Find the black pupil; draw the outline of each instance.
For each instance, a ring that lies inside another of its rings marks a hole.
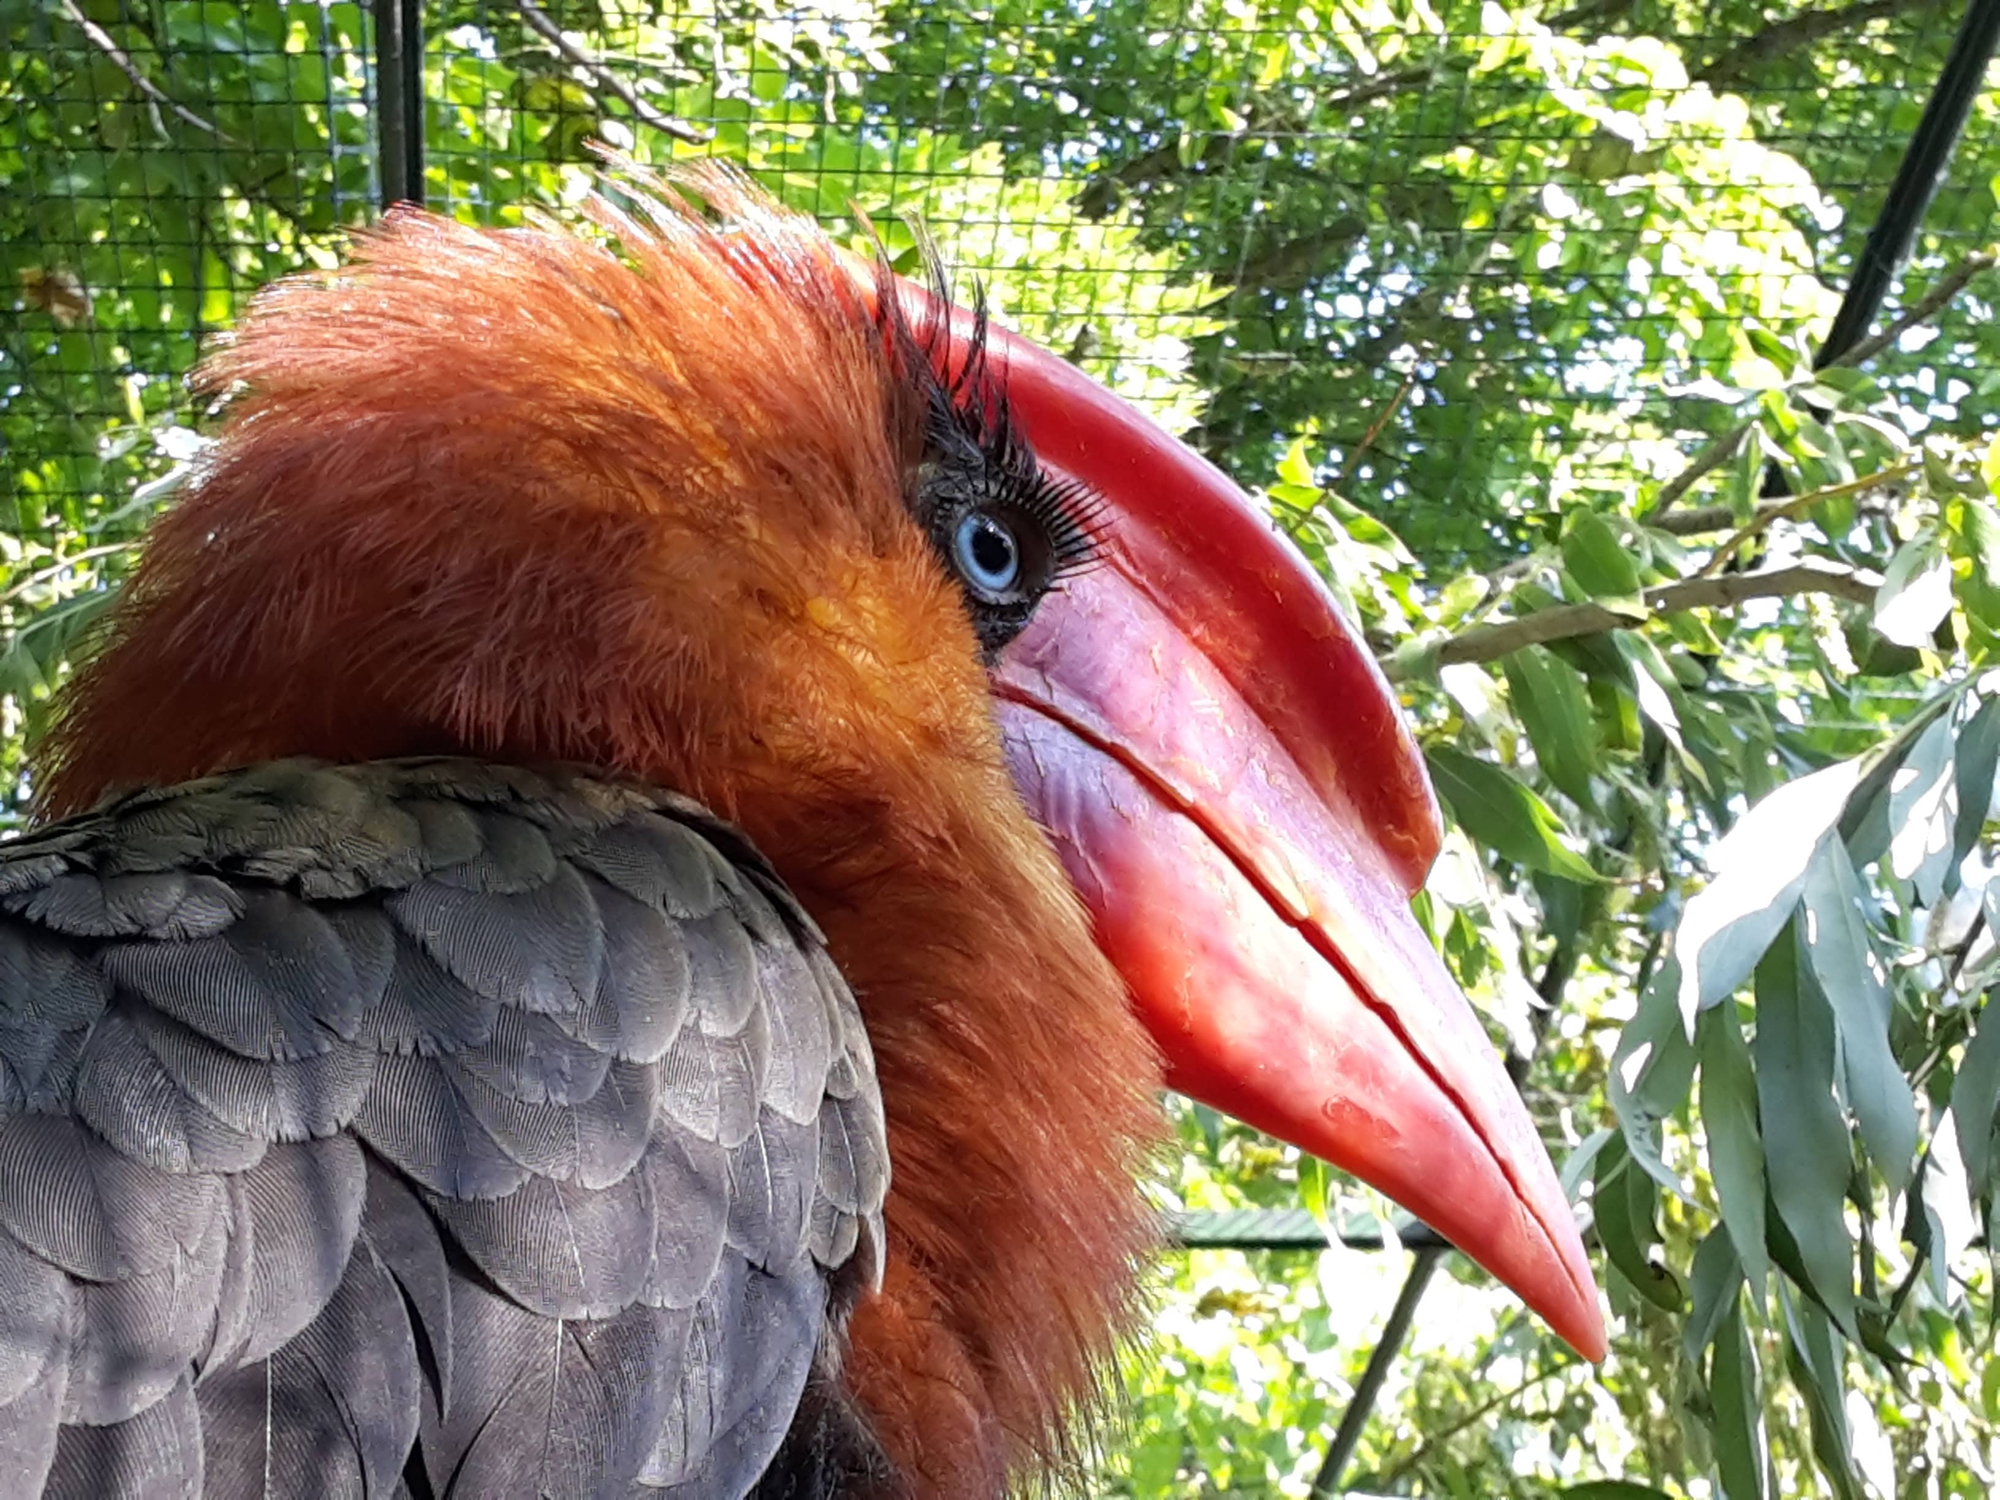
[[[992,521],[982,521],[976,528],[971,539],[972,558],[980,571],[988,575],[1003,575],[1011,570],[1015,559],[1013,539]]]

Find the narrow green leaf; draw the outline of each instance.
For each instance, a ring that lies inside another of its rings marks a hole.
[[[1553,782],[1585,808],[1593,806],[1591,774],[1597,751],[1596,736],[1585,679],[1576,669],[1537,645],[1510,654],[1503,663],[1512,702],[1540,763]]]
[[[1724,496],[1738,525],[1748,522],[1752,517],[1761,492],[1765,455],[1761,425],[1753,424],[1739,447],[1732,466]]]
[[[1844,845],[1832,838],[1823,842],[1808,871],[1803,890],[1802,933],[1812,972],[1834,1015],[1847,1094],[1868,1154],[1895,1194],[1906,1188],[1914,1168],[1918,1131],[1914,1099],[1908,1082],[1890,1047],[1889,1027],[1892,1002],[1885,969],[1874,949],[1862,914],[1860,885]]]
[[[1996,1114],[2000,1109],[2000,1011],[1989,994],[1960,1060],[1952,1091],[1951,1108],[1961,1158],[1971,1193],[1976,1200],[1987,1194],[1992,1186],[1993,1160],[1992,1145]]]
[[[1725,1225],[1744,1272],[1760,1300],[1768,1278],[1766,1251],[1764,1150],[1756,1114],[1756,1081],[1734,1004],[1724,1002],[1701,1014],[1697,1041],[1701,1060],[1701,1109],[1711,1171]]]
[[[1841,1500],[1862,1500],[1862,1491],[1850,1465],[1851,1442],[1844,1409],[1844,1359],[1824,1313],[1814,1305],[1796,1303],[1781,1285],[1780,1296],[1787,1328],[1788,1368],[1801,1395],[1805,1397],[1811,1424],[1814,1455]]]
[[[1932,904],[1942,891],[1956,819],[1956,788],[1953,776],[1955,730],[1950,716],[1940,716],[1914,741],[1890,787],[1887,824],[1889,869],[1899,879],[1912,880],[1924,904]]]
[[[1792,1235],[1812,1290],[1851,1335],[1855,1336],[1852,1248],[1842,1203],[1851,1171],[1851,1152],[1845,1119],[1834,1097],[1835,1037],[1833,1018],[1815,986],[1801,983],[1802,958],[1794,927],[1770,946],[1756,970],[1757,1027],[1753,1053],[1768,1180],[1777,1211]]]
[[[1557,1492],[1558,1500],[1673,1500],[1667,1492],[1651,1486],[1627,1480],[1598,1480],[1569,1487]]]
[[[1710,1384],[1715,1419],[1714,1432],[1718,1479],[1726,1500],[1764,1500],[1766,1468],[1758,1365],[1744,1328],[1740,1304],[1732,1299],[1716,1337]]]
[[[1955,782],[1957,809],[1953,831],[1951,860],[1954,870],[1972,848],[1991,811],[1997,771],[2000,771],[2000,697],[1986,700],[1958,733],[1955,757]]]
[[[1590,865],[1561,841],[1562,822],[1539,796],[1503,768],[1445,744],[1427,749],[1426,758],[1435,786],[1458,824],[1472,838],[1518,864],[1575,880],[1594,883],[1600,879]]]
[[[1571,576],[1592,598],[1611,597],[1627,598],[1639,595],[1642,585],[1637,563],[1624,547],[1616,531],[1604,517],[1588,509],[1572,511],[1562,539],[1563,564]]]
[[[1695,1052],[1681,1024],[1676,998],[1680,985],[1679,961],[1670,955],[1658,968],[1640,998],[1635,1015],[1623,1029],[1610,1071],[1607,1090],[1630,1154],[1655,1181],[1674,1193],[1684,1192],[1678,1174],[1664,1162],[1661,1150],[1661,1123],[1680,1108],[1688,1096],[1694,1072]]]
[[[1690,1363],[1698,1367],[1703,1363],[1702,1355],[1715,1337],[1725,1314],[1737,1304],[1737,1293],[1744,1284],[1744,1275],[1726,1227],[1718,1226],[1706,1234],[1696,1252],[1690,1276],[1691,1308],[1682,1328],[1682,1347]]]
[[[1696,1013],[1732,993],[1750,977],[1763,954],[1794,911],[1814,852],[1836,823],[1862,770],[1859,759],[1841,762],[1781,786],[1752,807],[1709,852],[1714,879],[1689,901],[1674,942],[1682,967],[1679,1001],[1684,1026],[1691,1038]]]
[[[1647,1252],[1659,1239],[1655,1215],[1659,1187],[1641,1170],[1636,1169],[1618,1141],[1599,1154],[1594,1180],[1593,1205],[1596,1233],[1609,1261],[1644,1298],[1668,1312],[1680,1312],[1685,1303],[1677,1280]]]

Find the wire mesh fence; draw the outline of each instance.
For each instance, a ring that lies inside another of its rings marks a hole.
[[[508,224],[586,192],[601,142],[643,161],[723,155],[858,243],[864,213],[901,265],[915,262],[907,214],[927,224],[954,270],[983,280],[1002,316],[1137,399],[1249,484],[1313,475],[1368,512],[1420,529],[1426,558],[1456,562],[1529,544],[1573,491],[1622,492],[1676,470],[1690,447],[1731,427],[1767,365],[1809,353],[1839,301],[1948,55],[1959,17],[1942,5],[1889,0],[1776,16],[1748,0],[1590,0],[1561,12],[1464,0],[1314,0],[1278,8],[1236,0],[375,0],[0,0],[1,473],[16,509],[30,592],[87,595],[119,562],[166,474],[199,442],[185,374],[258,284],[333,261],[346,235],[396,195],[474,220]],[[1890,302],[1912,304],[1992,237],[2000,135],[1990,94],[1977,103]],[[1995,365],[1985,304],[1972,295],[1925,333],[1930,420],[1977,425]],[[46,631],[15,677],[56,659],[69,627]]]

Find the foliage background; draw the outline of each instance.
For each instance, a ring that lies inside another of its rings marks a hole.
[[[1519,1066],[1528,1100],[1589,1221],[1615,1321],[1611,1360],[1584,1369],[1462,1261],[1444,1262],[1346,1476],[1361,1492],[1460,1496],[1985,1496],[2000,1460],[1992,1231],[2000,1020],[1984,1018],[2000,895],[1989,817],[2000,744],[2000,525],[1989,446],[2000,385],[1992,260],[2000,108],[1984,93],[1864,359],[1815,372],[1812,359],[1950,42],[1958,11],[1921,0],[1857,0],[1802,11],[1758,0],[1303,0],[836,0],[796,7],[781,0],[444,0],[424,6],[428,201],[488,223],[575,201],[593,138],[646,158],[726,154],[844,235],[863,208],[899,256],[915,253],[898,213],[921,212],[956,267],[984,279],[1002,316],[1136,398],[1259,493],[1367,629],[1418,724],[1455,829],[1419,911]],[[0,751],[8,821],[33,805],[23,752],[67,659],[203,439],[181,377],[258,284],[330,261],[380,196],[370,8],[321,0],[0,0]],[[1127,1362],[1133,1406],[1090,1487],[1125,1496],[1305,1495],[1407,1262],[1340,1242],[1395,1229],[1387,1206],[1251,1133],[1189,1106],[1156,1188],[1169,1208],[1306,1207],[1333,1233],[1324,1254],[1181,1252],[1162,1264],[1152,1336]]]

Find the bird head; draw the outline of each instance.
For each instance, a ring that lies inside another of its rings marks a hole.
[[[233,402],[220,443],[151,541],[46,750],[44,807],[71,812],[112,791],[297,753],[351,759],[440,751],[580,763],[670,784],[741,823],[818,918],[869,1019],[892,1132],[891,1265],[882,1307],[855,1325],[864,1385],[872,1350],[906,1344],[1005,1469],[1100,1362],[1145,1217],[1129,1182],[1163,1057],[1167,1082],[1372,1182],[1489,1268],[1587,1356],[1604,1348],[1596,1293],[1554,1171],[1486,1036],[1408,910],[1440,839],[1422,763],[1382,675],[1306,564],[1223,474],[1073,367],[942,298],[843,256],[812,226],[719,171],[692,179],[720,223],[654,186],[593,200],[596,234],[478,231],[428,214],[397,214],[340,271],[269,288],[203,379]],[[934,1443],[945,1421],[905,1411],[906,1444]]]

